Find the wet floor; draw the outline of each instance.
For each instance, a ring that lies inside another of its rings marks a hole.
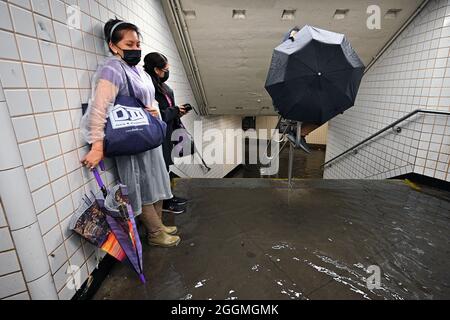
[[[294,149],[294,162],[292,174],[294,178],[311,179],[322,179],[323,175],[323,170],[322,165],[325,161],[325,146],[315,145],[317,146],[311,146],[311,153],[307,154],[302,149]],[[245,163],[237,170],[231,173],[228,177],[235,178],[288,178],[288,172],[289,147],[287,144],[281,151],[279,157],[279,169],[276,175],[270,176],[261,176],[260,169],[264,166],[259,163],[257,164],[249,164],[249,158],[248,153],[249,149],[248,142],[245,149],[247,153]]]
[[[176,217],[182,241],[178,247],[167,249],[144,247],[145,272],[148,283],[142,286],[131,269],[126,264],[116,264],[96,295],[96,299],[355,299],[450,299],[450,193],[424,187],[421,192],[413,190],[401,181],[307,180],[296,180],[293,189],[287,190],[287,181],[262,179],[224,179],[218,180],[187,179],[177,181],[175,193],[191,199],[187,213]],[[378,267],[380,271],[378,283],[376,271]]]

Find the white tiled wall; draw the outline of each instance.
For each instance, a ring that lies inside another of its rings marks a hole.
[[[212,169],[208,172],[201,164],[200,166],[201,161],[197,154],[193,160],[194,164],[185,164],[175,161],[175,165],[171,167],[172,171],[181,177],[204,178],[221,178],[225,176],[241,163],[226,164],[207,164]],[[232,146],[226,138],[225,130],[230,129],[241,129],[242,125],[242,116],[209,116],[202,119],[202,128],[204,133],[211,129],[217,129],[221,131],[224,139],[223,150],[223,162],[226,162],[226,156],[227,152],[238,152],[237,147],[237,139],[234,143],[234,150],[232,150]],[[197,137],[194,130],[193,121],[195,119],[200,119],[193,114],[191,114],[183,121],[186,127],[194,138],[196,138],[196,145],[200,147],[201,141],[197,141]],[[203,152],[207,152],[207,146],[213,144],[215,141],[203,141]],[[207,156],[202,158],[207,159]]]
[[[69,266],[80,266],[80,280],[84,281],[95,268],[101,253],[68,230],[67,225],[83,194],[97,187],[89,172],[80,167],[80,159],[88,150],[79,134],[79,122],[81,115],[81,103],[86,102],[90,93],[90,80],[98,64],[107,54],[102,32],[104,22],[116,16],[137,24],[143,33],[143,52],[160,51],[168,57],[171,65],[171,78],[168,83],[175,89],[177,103],[196,103],[161,6],[157,0],[0,0],[0,82],[0,127],[3,149],[0,161],[0,196],[2,200],[2,210],[0,214],[0,298],[15,299],[39,298],[56,299],[70,299],[74,293],[67,284]],[[239,128],[241,123],[240,117],[203,118],[203,128]],[[66,26],[68,5],[78,5],[81,10],[81,29],[70,29]],[[116,179],[111,162],[106,160],[107,170],[102,176],[108,184],[113,184]],[[231,166],[215,166],[208,176],[220,177],[232,170]],[[190,176],[204,176],[196,165],[182,168]],[[193,120],[198,118],[193,114],[184,119],[188,128]]]
[[[326,160],[330,159],[356,144],[387,125],[416,109],[426,109],[450,112],[450,2],[446,0],[432,0],[394,42],[363,78],[355,106],[329,122],[327,153]],[[396,133],[392,130],[358,149],[357,154],[351,153],[335,161],[324,173],[324,178],[355,178],[384,179],[412,172],[450,182],[449,166],[450,148],[450,117],[445,115],[426,115],[420,114],[398,125],[402,128],[401,133]]]

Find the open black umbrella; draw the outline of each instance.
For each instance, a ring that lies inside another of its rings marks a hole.
[[[365,67],[356,53],[344,35],[305,25],[293,38],[288,39],[275,48],[265,87],[272,98],[275,109],[282,116],[287,119],[318,124],[323,124],[338,114],[343,112],[354,105],[356,97]]]

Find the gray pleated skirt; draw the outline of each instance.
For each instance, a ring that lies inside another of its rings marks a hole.
[[[114,158],[119,176],[120,182],[126,185],[128,189],[130,202],[134,212],[135,216],[142,214],[142,206],[156,203],[158,201],[172,198],[169,174],[166,169],[162,151],[162,146],[140,154],[128,156],[119,156]]]

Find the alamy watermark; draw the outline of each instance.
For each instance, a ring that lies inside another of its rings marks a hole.
[[[77,30],[81,29],[81,12],[80,7],[71,5],[72,6],[68,6],[66,11],[67,15],[67,26],[71,29],[77,29]]]
[[[372,5],[368,6],[366,13],[370,15],[369,16],[366,21],[367,28],[370,30],[380,30],[381,28],[381,10],[380,6],[376,5]]]
[[[68,274],[67,288],[71,290],[79,290],[81,287],[81,276],[80,267],[76,265],[69,265],[66,271],[67,276]]]
[[[368,267],[366,271],[366,272],[371,275],[367,277],[366,282],[367,287],[370,291],[371,290],[377,289],[375,290],[381,289],[381,270],[379,266],[375,265],[372,265]]]

